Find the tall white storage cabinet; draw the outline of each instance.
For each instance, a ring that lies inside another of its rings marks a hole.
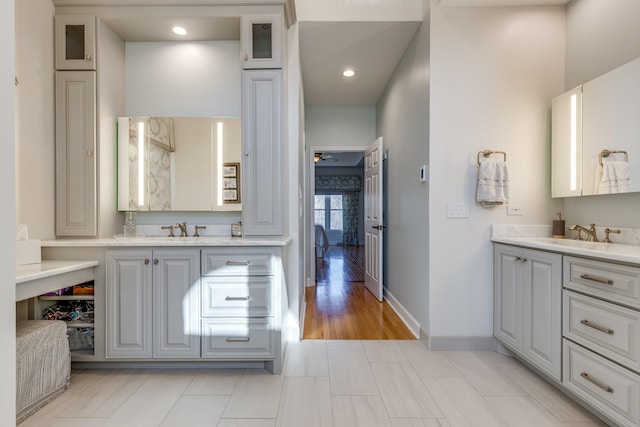
[[[93,237],[97,235],[96,123],[96,71],[56,71],[56,236],[80,236]]]
[[[501,343],[533,364],[556,380],[561,381],[561,347],[562,255],[499,244],[494,245],[494,335]]]
[[[245,235],[250,236],[282,235],[284,227],[283,182],[282,117],[282,86],[283,70],[244,70],[243,75],[243,150],[244,154],[243,181],[244,200],[243,207],[243,227]]]
[[[106,321],[107,341],[106,358],[115,359],[141,358],[170,359],[200,358],[200,335],[199,314],[200,292],[200,250],[175,249],[141,250],[108,250],[106,258],[107,267],[106,280]]]

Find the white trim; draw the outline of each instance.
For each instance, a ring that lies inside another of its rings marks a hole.
[[[306,314],[306,305],[307,307],[306,298],[306,289],[304,290],[305,296],[305,301],[303,301],[301,308],[301,310],[298,328],[298,340],[302,340],[304,335],[304,329]]]
[[[383,288],[384,298],[390,306],[402,321],[405,325],[416,338],[420,338],[421,329],[420,325],[417,321],[388,290],[389,289]]]
[[[306,262],[310,266],[309,275],[306,279],[307,284],[312,283],[308,286],[315,286],[316,269],[315,248],[315,229],[314,210],[313,205],[315,197],[315,164],[314,159],[316,152],[325,152],[329,151],[334,152],[365,152],[368,146],[310,146],[306,163],[309,179],[307,183],[307,187],[306,192],[309,196],[305,207],[306,211],[307,227],[306,234],[308,238],[308,249]]]

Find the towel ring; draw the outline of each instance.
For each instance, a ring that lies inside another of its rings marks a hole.
[[[499,154],[503,155],[505,163],[507,159],[507,157],[506,152],[502,151],[486,150],[485,150],[478,152],[477,161],[478,165],[480,165],[481,161],[481,155],[486,158],[490,157],[493,154]]]
[[[611,155],[616,154],[623,154],[624,156],[624,161],[628,163],[628,154],[626,151],[622,150],[613,150],[603,149],[599,154],[599,163],[602,167],[603,163],[603,158],[607,158]]]

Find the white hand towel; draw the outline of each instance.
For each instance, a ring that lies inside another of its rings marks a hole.
[[[604,194],[625,193],[630,191],[631,184],[630,173],[628,163],[624,161],[604,160],[601,165],[599,164],[596,169],[596,194]]]
[[[508,203],[509,195],[509,176],[506,162],[502,161],[488,161],[480,163],[478,173],[477,201],[484,207],[489,207]]]

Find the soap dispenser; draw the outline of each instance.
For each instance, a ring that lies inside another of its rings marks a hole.
[[[557,219],[553,220],[552,231],[552,237],[555,238],[565,238],[565,221],[562,217],[561,211],[556,213]]]
[[[125,235],[132,236],[136,235],[136,223],[135,212],[130,211],[126,213],[125,226]]]

